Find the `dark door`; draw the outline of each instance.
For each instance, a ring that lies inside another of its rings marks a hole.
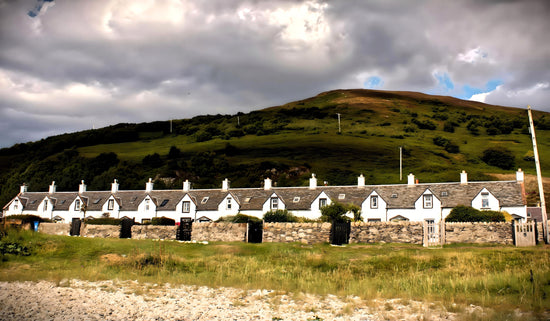
[[[132,236],[132,234],[131,229],[134,224],[134,220],[133,219],[125,218],[121,220],[120,237],[121,238],[131,238]]]
[[[190,218],[181,218],[180,220],[180,224],[176,232],[176,239],[182,241],[191,241],[192,227],[192,219]]]
[[[263,237],[263,221],[249,221],[248,224],[248,242],[251,243],[262,243]]]
[[[73,218],[71,224],[70,235],[73,236],[80,236],[81,220],[78,218]]]
[[[331,228],[330,238],[331,244],[337,245],[348,244],[349,242],[350,233],[351,229],[351,223],[349,222],[333,222]]]

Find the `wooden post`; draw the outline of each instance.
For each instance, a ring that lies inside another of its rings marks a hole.
[[[530,105],[528,105],[528,112],[530,129],[532,138],[533,148],[535,160],[537,174],[537,178],[541,208],[543,225],[543,233],[544,239],[547,244],[550,242],[549,238],[548,223],[548,219],[546,209],[545,198],[544,194],[542,177],[538,152],[534,123],[533,122],[532,114]]]

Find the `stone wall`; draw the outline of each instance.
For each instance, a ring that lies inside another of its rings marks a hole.
[[[145,225],[133,225],[132,228],[132,239],[154,239],[175,240],[176,238],[176,233],[178,226],[167,226]]]
[[[43,222],[39,224],[38,231],[39,232],[47,234],[56,235],[64,235],[68,236],[70,233],[71,224],[69,223],[47,223]]]
[[[350,243],[402,243],[423,244],[423,222],[410,222],[404,221],[402,222],[355,222],[351,224]]]
[[[192,223],[192,234],[191,239],[195,241],[222,241],[227,242],[240,241],[242,242],[247,240],[247,223]]]
[[[446,223],[446,231],[445,240],[446,244],[459,243],[486,243],[509,244],[514,244],[512,223],[508,222],[500,222],[498,223]]]
[[[279,242],[283,243],[294,242],[299,242],[309,244],[329,242],[330,237],[331,223],[264,223],[263,238],[263,242]]]
[[[89,237],[94,238],[96,237],[101,238],[120,238],[120,225],[95,225],[85,224],[81,231],[81,235],[85,237]]]

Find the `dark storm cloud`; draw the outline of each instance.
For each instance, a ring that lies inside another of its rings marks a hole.
[[[207,113],[232,113],[284,103],[336,88],[358,88],[375,83],[382,89],[418,91],[469,98],[473,93],[480,93],[475,98],[502,105],[524,106],[529,103],[535,108],[549,110],[550,46],[547,41],[549,5],[547,1],[331,1],[231,1],[223,0],[199,2],[170,0],[158,1],[101,0],[95,1],[0,1],[0,104],[1,146],[63,132],[107,125],[119,122],[135,122],[181,118]],[[501,84],[496,89],[486,87],[489,82]]]

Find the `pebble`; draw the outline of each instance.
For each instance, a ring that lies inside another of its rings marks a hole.
[[[455,320],[457,315],[447,311],[441,306],[418,301],[396,299],[388,300],[378,299],[366,301],[356,297],[341,298],[333,295],[320,296],[307,294],[297,294],[268,290],[245,290],[233,288],[213,288],[181,285],[175,286],[168,284],[141,284],[136,281],[107,280],[94,282],[78,280],[63,280],[57,283],[44,281],[34,282],[0,282],[0,320],[146,320],[270,320],[348,320],[367,321],[390,320]]]

